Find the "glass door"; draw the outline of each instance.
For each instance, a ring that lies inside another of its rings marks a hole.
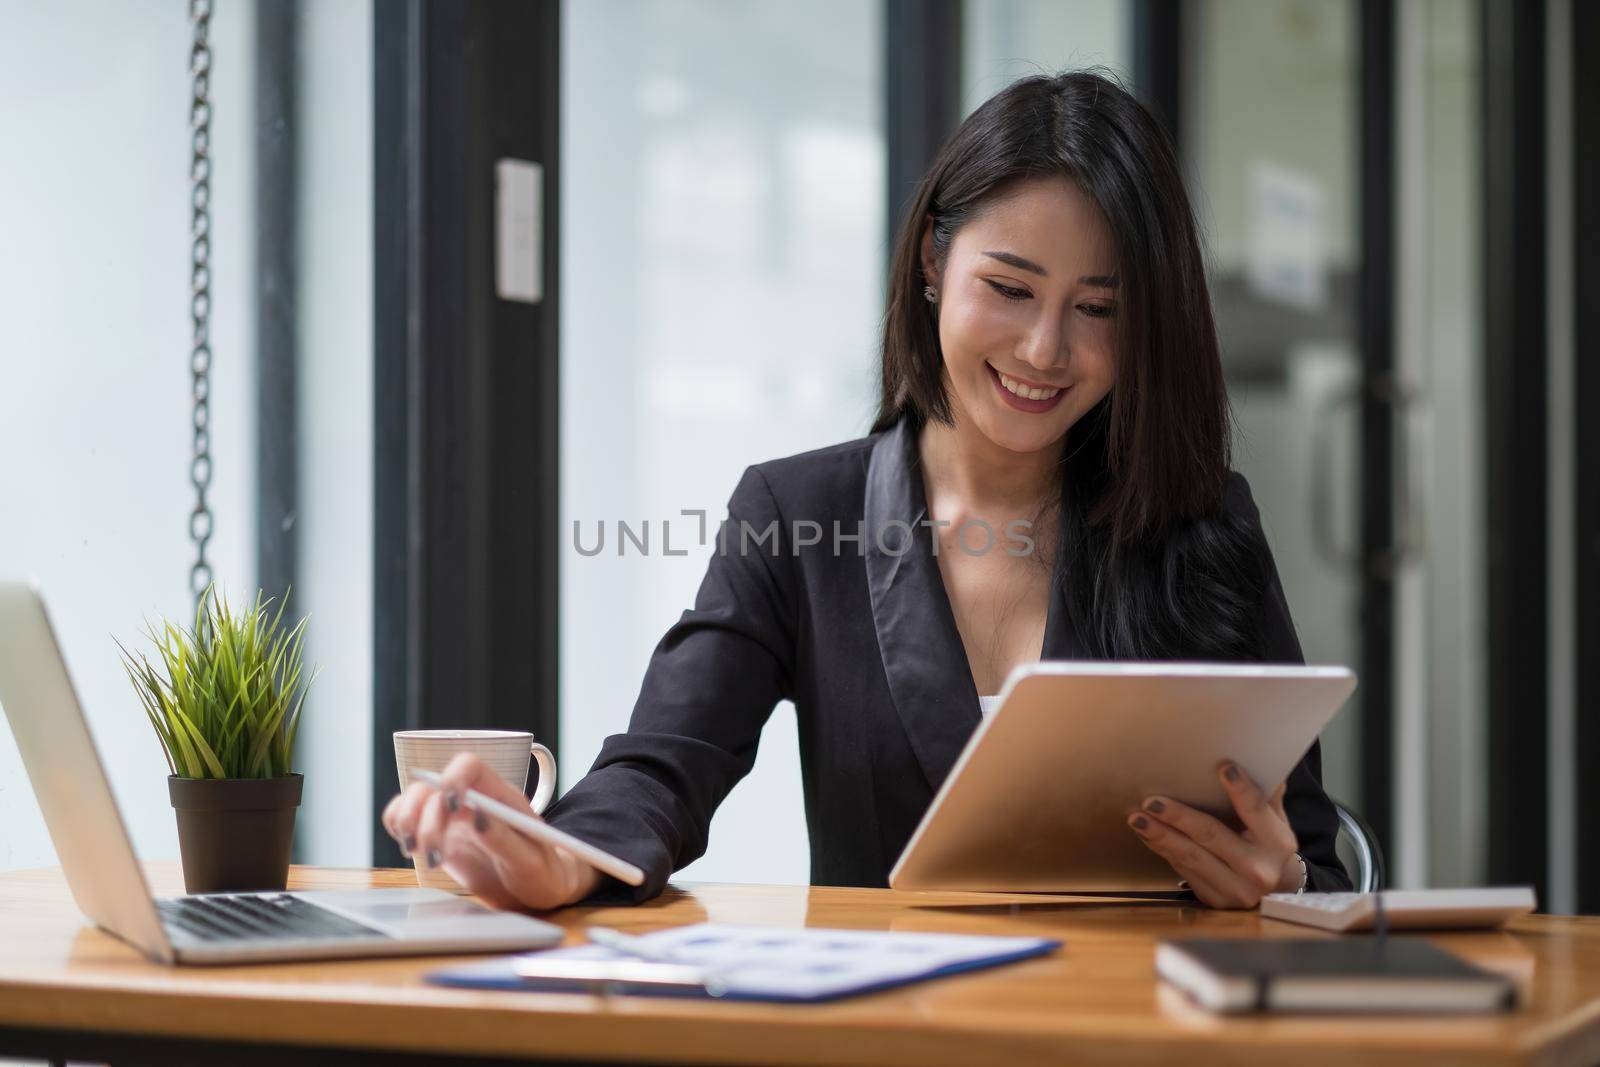
[[[1201,0],[1142,12],[1132,0],[1075,0],[1068,4],[1013,0],[983,0],[965,6],[963,101],[969,109],[1017,75],[1091,66],[1107,67],[1146,97],[1176,83],[1177,100],[1156,101],[1158,111],[1179,115],[1179,147],[1209,255],[1211,289],[1237,427],[1235,465],[1251,482],[1308,662],[1353,664],[1363,675],[1358,695],[1324,734],[1324,779],[1330,793],[1355,807],[1363,807],[1363,713],[1389,686],[1363,663],[1363,639],[1387,606],[1372,603],[1360,554],[1363,493],[1386,491],[1368,483],[1361,452],[1363,399],[1370,373],[1362,350],[1360,292],[1363,258],[1359,197],[1362,166],[1359,9],[1355,0]],[[1176,56],[1178,71],[1152,69],[1152,56]]]
[[[1209,243],[1211,291],[1236,423],[1234,464],[1249,479],[1308,662],[1351,664],[1362,674],[1357,694],[1323,734],[1323,778],[1330,795],[1361,808],[1362,720],[1384,683],[1362,660],[1362,627],[1369,622],[1359,545],[1362,510],[1361,413],[1364,376],[1359,299],[1363,254],[1360,223],[1360,34],[1355,0],[1310,4],[1294,0],[1209,0],[1183,6],[1182,143],[1192,198]]]
[[[1482,381],[1479,3],[1474,0],[1433,0],[1395,5],[1339,0],[1208,0],[1183,6],[1183,145],[1193,193],[1210,241],[1211,285],[1238,431],[1235,464],[1252,482],[1308,662],[1351,663],[1362,675],[1356,697],[1324,733],[1324,781],[1330,793],[1368,815],[1387,853],[1390,881],[1402,885],[1481,884],[1485,869],[1484,470]]]

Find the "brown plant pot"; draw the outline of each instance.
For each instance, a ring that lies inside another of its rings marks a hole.
[[[268,779],[197,779],[169,776],[169,794],[176,814],[185,884],[188,893],[285,889],[296,813],[301,800],[303,775],[293,774]]]

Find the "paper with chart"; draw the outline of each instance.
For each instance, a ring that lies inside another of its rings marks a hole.
[[[645,934],[640,940],[678,962],[714,972],[729,996],[765,999],[823,999],[845,993],[873,989],[1043,954],[1059,946],[1059,942],[1044,938],[865,931],[835,929],[748,926],[731,924],[701,924]],[[531,955],[541,958],[560,957],[597,960],[625,958],[610,949],[592,944]]]

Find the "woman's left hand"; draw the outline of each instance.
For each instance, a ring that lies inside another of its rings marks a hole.
[[[1282,806],[1286,783],[1281,783],[1269,796],[1236,764],[1228,760],[1219,766],[1218,775],[1246,829],[1238,833],[1211,815],[1162,795],[1146,798],[1141,810],[1128,815],[1129,826],[1149,848],[1170,863],[1202,902],[1216,908],[1254,909],[1266,893],[1295,891],[1302,886],[1302,860],[1297,856],[1298,841]]]

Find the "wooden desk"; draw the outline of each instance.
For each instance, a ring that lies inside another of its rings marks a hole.
[[[1530,917],[1503,933],[1440,935],[1436,941],[1474,960],[1516,974],[1526,1005],[1511,1016],[1457,1018],[1281,1018],[1219,1020],[1196,1012],[1153,976],[1153,943],[1167,935],[1326,936],[1241,913],[1159,904],[838,889],[704,885],[670,889],[654,903],[632,908],[566,910],[552,919],[574,930],[590,920],[637,932],[704,920],[848,928],[1051,935],[1067,942],[1053,957],[824,1005],[787,1006],[586,995],[451,990],[426,986],[420,975],[445,961],[436,958],[201,968],[159,967],[80,919],[57,869],[0,874],[0,1054],[139,1062],[294,1063],[408,1063],[395,1052],[427,1054],[427,1061],[474,1056],[572,1062],[954,1065],[1058,1063],[1309,1064],[1600,1063],[1600,918]],[[292,888],[412,884],[410,872],[296,868]],[[180,893],[182,877],[174,864],[151,864],[151,879],[159,895]]]

